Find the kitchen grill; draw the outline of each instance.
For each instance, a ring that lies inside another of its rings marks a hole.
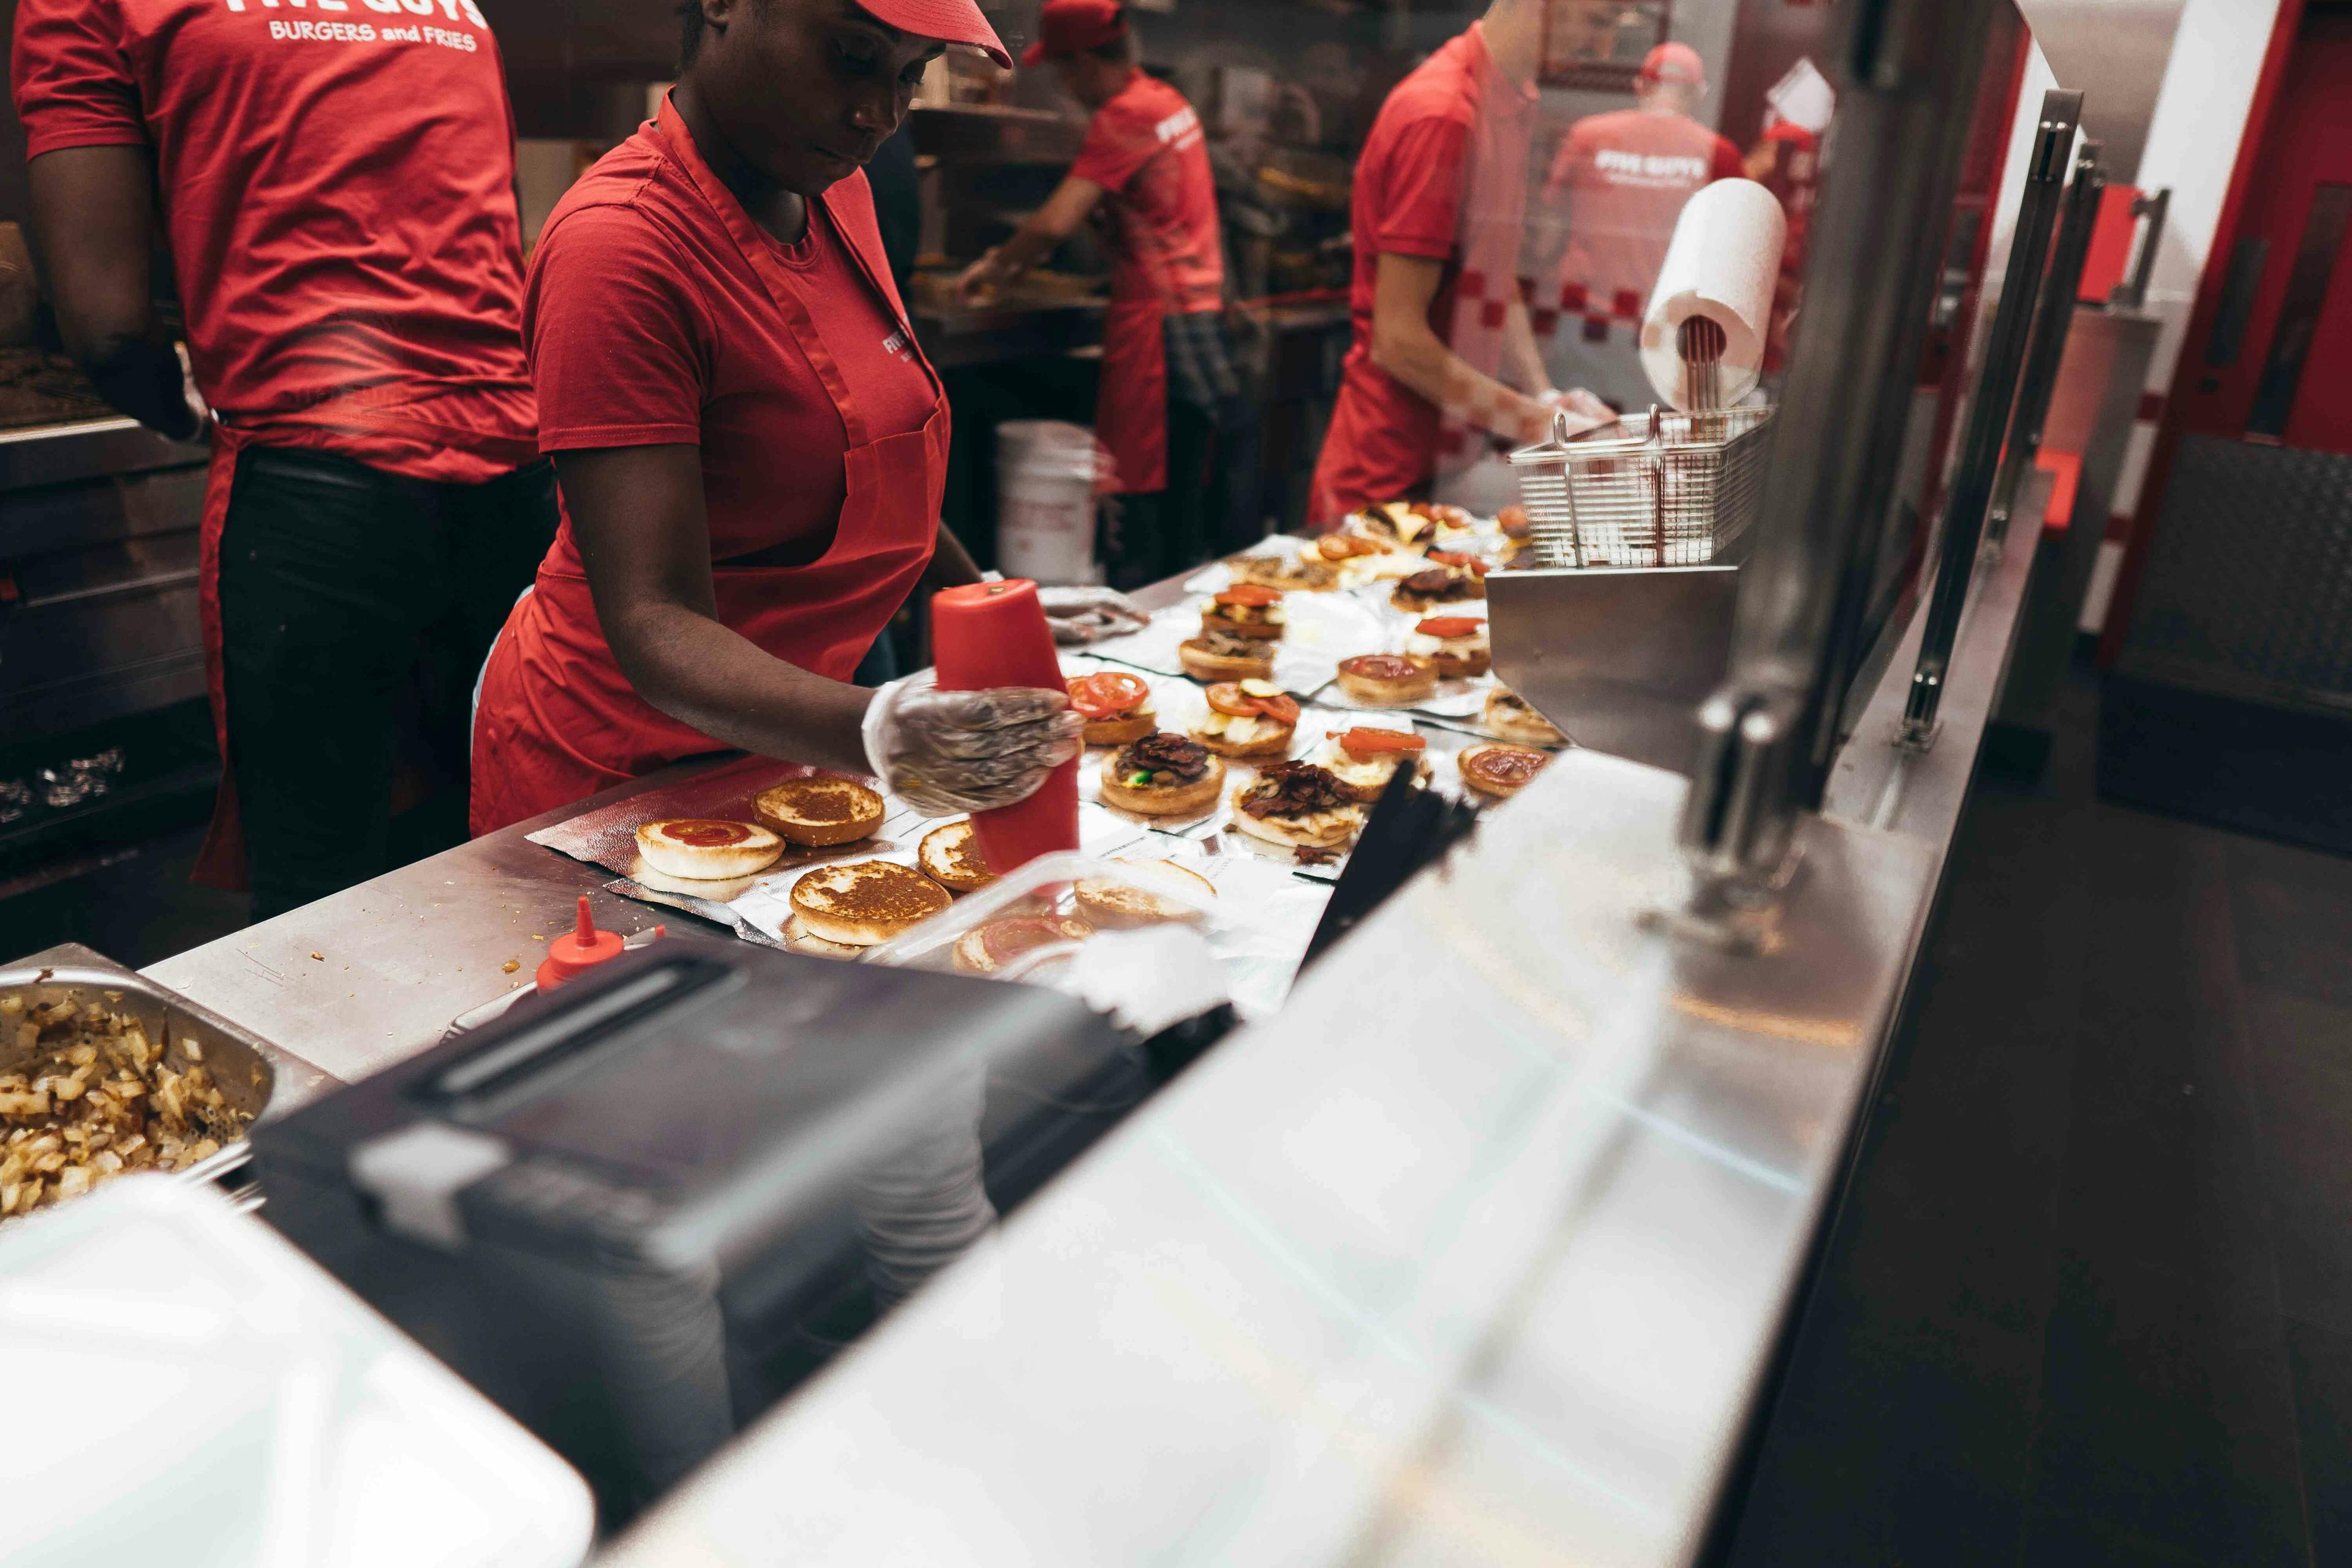
[[[1714,563],[1744,535],[1758,510],[1771,405],[1752,404],[1717,411],[1685,413],[1653,406],[1644,422],[1629,426],[1624,420],[1570,436],[1564,412],[1557,417],[1551,439],[1512,453],[1529,521],[1534,565],[1546,568],[1691,566]]]

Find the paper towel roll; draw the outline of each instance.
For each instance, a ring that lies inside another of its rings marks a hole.
[[[1682,211],[1641,329],[1640,353],[1644,371],[1663,404],[1685,410],[1691,403],[1678,346],[1679,329],[1692,316],[1706,316],[1722,326],[1727,342],[1720,361],[1718,405],[1731,406],[1759,383],[1785,237],[1785,218],[1778,199],[1760,183],[1731,178],[1705,186],[1692,196]]]

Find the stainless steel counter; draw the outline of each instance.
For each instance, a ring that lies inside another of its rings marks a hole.
[[[1686,784],[1667,772],[1572,752],[1488,822],[1451,868],[1419,879],[1304,977],[1281,1017],[1237,1035],[1009,1222],[992,1248],[965,1260],[621,1540],[605,1563],[1020,1564],[1688,1564],[1718,1510],[1914,963],[2011,648],[2032,551],[1980,573],[1934,750],[1889,758],[1873,709],[1833,804],[1886,826],[1822,816],[1801,824],[1802,867],[1757,954],[1741,958],[1643,921],[1685,886],[1674,831]],[[1912,666],[1898,659],[1880,695],[1899,713]]]
[[[525,835],[588,808],[577,804],[451,850],[153,965],[143,973],[337,1078],[350,1081],[414,1055],[437,1040],[456,1016],[530,982],[551,938],[571,928],[579,894],[588,892],[600,926],[626,935],[693,917],[650,908],[601,890],[611,874],[527,842]],[[595,803],[622,799],[676,776],[668,772],[610,790]]]

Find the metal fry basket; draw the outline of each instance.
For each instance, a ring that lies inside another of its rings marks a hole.
[[[1771,405],[1757,404],[1720,411],[1686,413],[1653,407],[1643,422],[1622,421],[1570,437],[1563,410],[1550,440],[1514,451],[1537,565],[1554,568],[1703,565],[1717,559],[1747,531],[1758,508]]]

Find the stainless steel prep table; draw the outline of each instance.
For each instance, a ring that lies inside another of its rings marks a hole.
[[[493,834],[152,966],[146,973],[341,1079],[352,1080],[418,1053],[439,1038],[456,1016],[530,983],[550,939],[572,927],[577,896],[588,893],[600,925],[626,936],[690,917],[629,900],[603,890],[612,873],[526,841],[529,833],[714,764],[691,762]],[[1136,596],[1149,609],[1186,597],[1173,581],[1152,585]]]

